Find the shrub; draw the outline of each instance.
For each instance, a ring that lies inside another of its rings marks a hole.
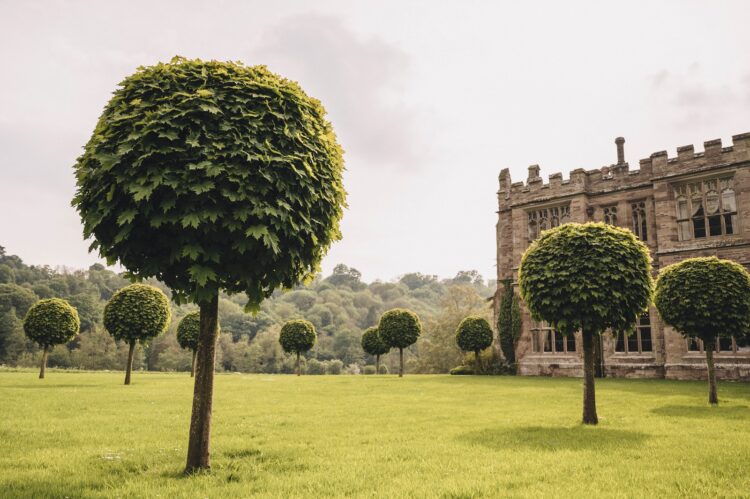
[[[464,365],[460,365],[451,369],[450,372],[451,375],[471,375],[475,374],[475,372],[473,368],[469,366]]]
[[[279,287],[291,288],[305,279],[312,279],[330,244],[341,237],[339,225],[345,203],[342,152],[320,102],[306,95],[298,85],[271,72],[262,66],[248,67],[239,63],[177,59],[140,69],[124,80],[109,101],[76,167],[77,191],[73,203],[83,219],[85,237],[95,236],[94,247],[111,263],[118,261],[133,275],[141,278],[158,277],[171,289],[176,302],[192,301],[199,305],[204,330],[200,337],[186,472],[210,467],[209,450],[219,291],[248,294],[248,309],[258,311],[261,301]]]
[[[310,375],[321,375],[325,374],[326,370],[326,364],[316,359],[312,358],[307,361],[307,368],[306,372]]]
[[[709,391],[709,403],[718,404],[717,389],[713,354],[718,337],[742,337],[750,332],[750,276],[743,266],[732,261],[719,259],[715,257],[687,259],[664,268],[660,272],[656,284],[655,303],[660,315],[664,321],[686,337],[696,337],[703,341],[707,364]]]
[[[303,320],[292,320],[285,323],[282,327],[279,338],[279,342],[285,352],[296,354],[296,370],[298,377],[301,373],[300,366],[300,354],[309,351],[314,345],[316,341],[316,334],[314,326],[309,321]]]
[[[142,284],[132,284],[117,291],[105,305],[103,321],[105,327],[115,340],[123,341],[129,345],[129,350],[124,385],[130,384],[134,350],[137,340],[142,343],[163,333],[167,328],[171,319],[169,301],[164,293],[158,288]]]
[[[43,350],[39,378],[44,378],[49,350],[53,346],[66,343],[73,339],[79,331],[80,323],[77,311],[67,301],[56,298],[39,300],[29,308],[23,323],[23,328],[27,337],[41,346]]]
[[[341,374],[344,366],[344,364],[340,359],[329,360],[326,370],[326,374],[337,375]]]
[[[379,334],[385,344],[390,347],[399,349],[399,377],[403,377],[404,368],[403,353],[403,349],[408,347],[416,342],[421,332],[422,327],[418,316],[410,310],[397,308],[387,311],[381,316],[378,327]]]
[[[365,365],[362,372],[365,375],[373,375],[377,373],[375,366],[369,365]]]
[[[197,351],[200,329],[200,312],[192,312],[183,317],[178,325],[176,336],[178,343],[181,348],[190,350],[192,354],[191,369],[190,374],[193,378],[195,370],[196,352]]]
[[[492,345],[493,337],[493,332],[487,320],[478,316],[470,316],[463,319],[459,325],[456,332],[456,341],[461,350],[469,352],[474,352],[475,360],[475,371],[477,374],[481,372],[481,361],[480,352]]]
[[[387,353],[391,349],[382,339],[378,331],[377,327],[371,327],[366,329],[361,338],[361,346],[366,353],[376,357],[376,363],[375,372],[379,372],[380,360],[380,356]]]
[[[386,375],[389,374],[389,370],[387,366],[383,364],[381,364],[378,370],[378,374],[382,375]]]
[[[508,280],[503,281],[504,290],[499,309],[498,322],[498,333],[500,346],[506,361],[512,364],[515,362],[515,350],[522,331],[522,321],[519,300],[517,294],[513,291],[512,282],[509,278]]]
[[[531,244],[522,257],[519,273],[519,284],[522,297],[535,320],[546,321],[563,334],[572,334],[578,330],[582,330],[584,357],[584,399],[583,424],[597,424],[594,383],[594,336],[609,328],[622,333],[634,326],[637,319],[650,303],[652,291],[651,265],[648,249],[631,231],[601,223],[569,223],[543,232],[541,236]]]

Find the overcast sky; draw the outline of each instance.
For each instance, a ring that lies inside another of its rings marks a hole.
[[[474,269],[494,278],[497,174],[509,166],[514,181],[525,179],[528,165],[539,163],[545,180],[550,173],[595,168],[615,162],[614,137],[625,136],[626,159],[636,168],[639,159],[666,148],[673,157],[676,147],[721,137],[728,146],[732,135],[750,131],[750,1],[570,1],[528,2],[350,1],[34,1],[0,0],[0,244],[29,263],[85,268],[99,259],[82,239],[80,220],[69,204],[75,189],[72,167],[116,84],[138,67],[177,56],[258,63],[299,82],[308,93],[322,100],[346,153],[346,183],[350,205],[343,219],[343,240],[334,245],[323,263],[326,273],[338,262],[358,268],[366,280],[391,279],[410,270],[448,277],[463,269]]]

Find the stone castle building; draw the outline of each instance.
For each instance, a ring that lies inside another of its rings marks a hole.
[[[503,291],[502,283],[510,281],[517,293],[517,279],[521,256],[528,246],[543,230],[569,222],[601,221],[630,229],[650,248],[655,273],[665,266],[686,258],[711,255],[733,260],[750,267],[750,133],[734,136],[732,146],[724,147],[719,139],[704,142],[704,152],[695,152],[693,145],[678,147],[676,157],[670,158],[664,150],[640,161],[639,170],[630,169],[624,157],[624,138],[617,138],[617,164],[593,170],[575,169],[565,181],[561,173],[549,174],[549,183],[543,183],[538,165],[529,166],[526,182],[512,182],[508,168],[499,174],[497,241],[498,305]],[[653,306],[640,318],[635,334],[624,337],[605,333],[599,348],[599,367],[609,376],[691,379],[705,379],[705,356],[701,340],[687,340],[662,322]],[[527,375],[582,376],[582,342],[579,334],[565,338],[546,324],[535,322],[522,304],[522,332],[516,351],[519,373]],[[750,348],[738,345],[733,337],[720,340],[715,356],[718,376],[724,379],[750,379]]]

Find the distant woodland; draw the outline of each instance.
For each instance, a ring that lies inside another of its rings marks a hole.
[[[262,303],[260,312],[254,315],[244,311],[245,295],[221,295],[219,305],[220,335],[217,353],[217,369],[232,372],[271,373],[291,373],[294,369],[294,359],[282,351],[278,341],[280,326],[289,319],[304,318],[315,324],[318,335],[316,346],[305,356],[304,369],[309,374],[360,373],[375,360],[363,352],[360,343],[362,332],[368,327],[376,325],[381,314],[390,308],[405,307],[417,313],[423,325],[422,337],[406,353],[407,372],[443,373],[464,362],[464,355],[455,344],[455,332],[460,321],[468,315],[474,314],[492,318],[490,299],[495,291],[495,280],[488,281],[475,271],[462,271],[450,279],[439,279],[433,275],[409,273],[392,282],[363,282],[357,269],[340,264],[327,276],[319,276],[309,285],[277,292]],[[102,326],[102,314],[105,303],[117,289],[131,283],[125,277],[97,264],[85,270],[54,269],[48,266],[26,265],[19,256],[9,255],[0,245],[0,364],[8,366],[37,367],[40,355],[39,348],[24,336],[22,321],[29,307],[39,299],[57,297],[65,299],[78,310],[81,321],[81,331],[74,341],[54,348],[49,357],[49,367],[94,370],[122,370],[126,362],[128,346],[115,341]],[[180,348],[175,335],[177,324],[184,315],[197,309],[194,305],[178,306],[172,304],[172,322],[166,333],[137,348],[133,369],[161,371],[190,371],[191,353]],[[383,357],[384,364],[392,371],[397,364],[397,351]],[[169,289],[157,281],[147,282],[160,288],[169,296]]]

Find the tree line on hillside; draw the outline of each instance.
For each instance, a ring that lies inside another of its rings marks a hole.
[[[219,321],[221,330],[217,347],[217,371],[267,373],[293,373],[296,360],[284,354],[278,340],[282,325],[289,320],[304,318],[312,323],[318,333],[317,344],[301,358],[303,372],[316,373],[365,372],[365,366],[375,364],[375,356],[365,353],[361,346],[362,333],[369,327],[376,326],[381,315],[392,308],[409,308],[419,316],[425,326],[419,344],[404,350],[406,372],[443,374],[463,362],[464,355],[455,343],[456,328],[464,317],[477,314],[489,319],[492,311],[487,300],[494,293],[494,281],[486,282],[477,271],[461,271],[453,278],[442,280],[433,275],[409,273],[392,282],[363,283],[359,270],[338,264],[329,276],[319,276],[309,285],[275,293],[263,303],[256,316],[243,310],[244,296],[222,294],[219,300]],[[17,255],[8,255],[0,246],[0,365],[38,367],[43,350],[23,334],[22,320],[31,306],[42,298],[63,298],[78,310],[81,331],[70,343],[50,348],[48,366],[60,368],[122,370],[127,364],[131,341],[113,338],[103,326],[105,304],[118,291],[132,282],[98,263],[85,270],[54,269],[48,266],[28,266]],[[190,371],[193,364],[192,350],[180,347],[177,328],[184,316],[191,314],[197,320],[197,307],[170,303],[172,321],[166,333],[144,343],[136,342],[133,353],[133,370]],[[398,372],[398,354],[383,357],[385,369]],[[151,278],[145,282],[171,295],[169,288]]]

